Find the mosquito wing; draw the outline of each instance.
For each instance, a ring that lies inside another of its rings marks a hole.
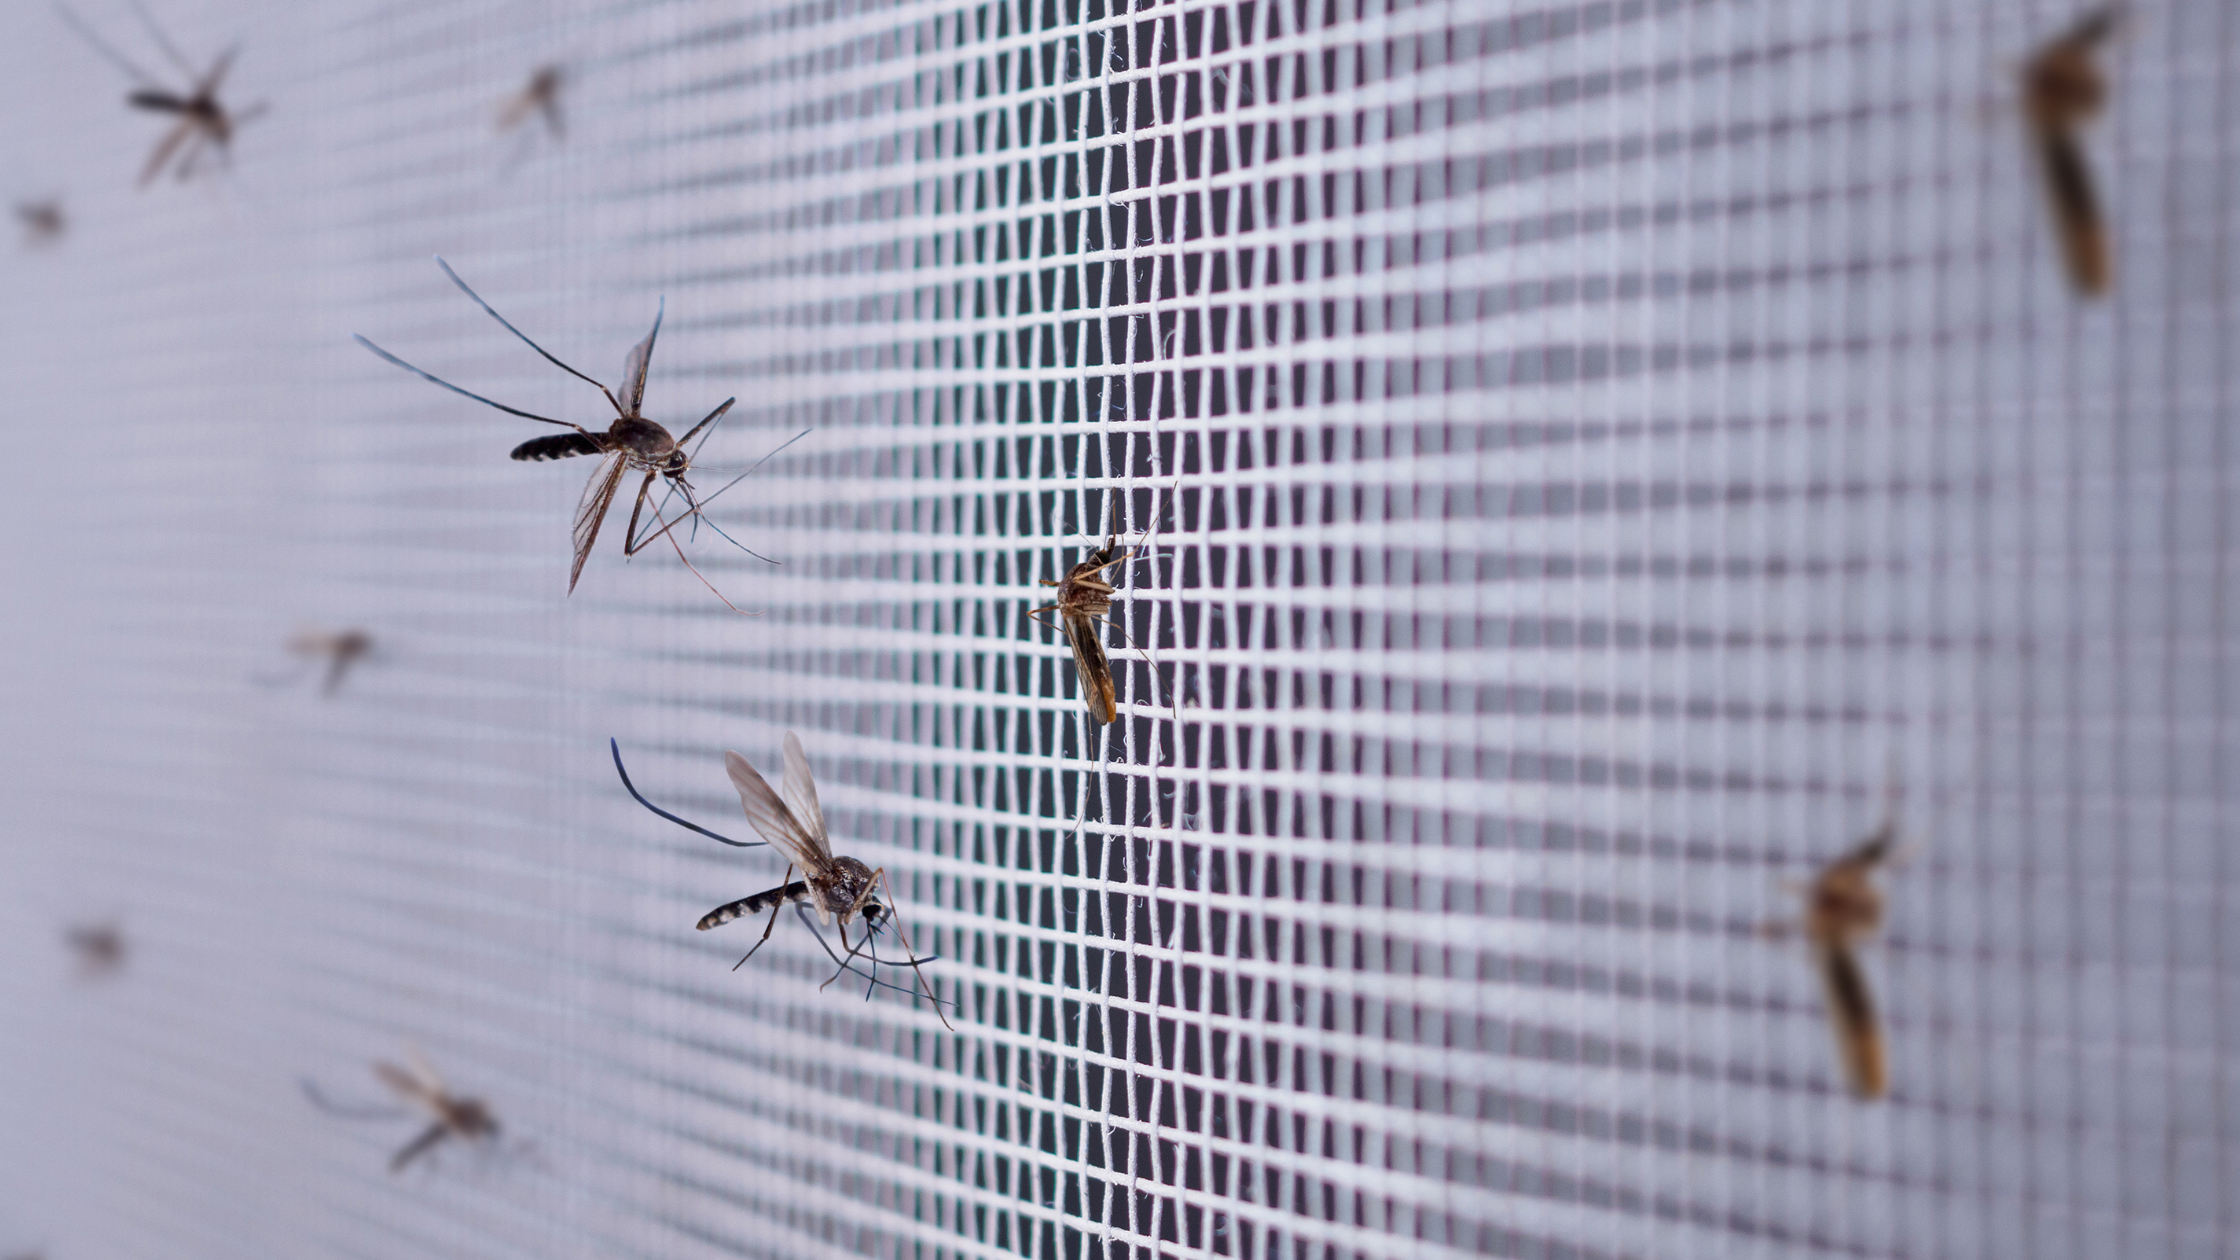
[[[790,810],[811,838],[825,860],[829,861],[832,856],[826,828],[811,771],[801,744],[796,735],[789,730],[784,741],[784,766],[783,796]]]
[[[627,357],[617,397],[625,416],[634,417],[639,416],[652,352],[665,311],[664,298],[649,336],[634,347]]]
[[[1094,618],[1084,615],[1064,615],[1063,620],[1064,631],[1072,650],[1080,679],[1083,702],[1091,718],[1100,724],[1112,722],[1116,714],[1115,689],[1109,666],[1109,659]]]
[[[377,1061],[373,1066],[374,1074],[400,1097],[425,1107],[434,1108],[438,1101],[437,1087],[417,1074],[385,1061]]]
[[[752,826],[773,846],[785,854],[790,862],[813,880],[822,876],[829,870],[829,855],[821,839],[802,826],[786,803],[774,792],[756,769],[739,754],[727,751],[725,757],[727,772],[739,793],[744,811]]]
[[[1822,981],[1832,1029],[1850,1086],[1860,1097],[1882,1097],[1887,1088],[1887,1070],[1882,1034],[1868,987],[1853,950],[1840,943],[1826,943],[1815,948],[1815,959]]]
[[[626,451],[609,452],[588,482],[578,506],[573,525],[574,554],[569,587],[571,594],[590,553],[626,468]]]
[[[213,96],[222,85],[239,51],[239,45],[229,48],[216,59],[209,70],[196,85],[196,95],[201,96]]]

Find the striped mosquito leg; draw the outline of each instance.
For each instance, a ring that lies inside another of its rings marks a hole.
[[[766,908],[801,899],[809,895],[807,882],[796,881],[716,908],[703,917],[697,924],[697,928],[704,931],[730,922],[738,918],[757,914]]]

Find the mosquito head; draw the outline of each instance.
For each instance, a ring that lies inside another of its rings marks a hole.
[[[888,915],[887,909],[876,898],[864,901],[858,912],[868,929],[875,932],[881,929]]]

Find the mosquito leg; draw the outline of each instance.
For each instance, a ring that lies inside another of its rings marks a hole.
[[[773,907],[764,932],[757,942],[731,970],[736,971],[757,952],[770,937],[778,914],[778,907]],[[780,884],[790,883],[794,865],[790,863]]]
[[[642,549],[644,544],[633,545],[642,511],[646,506],[652,483],[659,474],[649,470],[645,475],[635,499],[632,515],[626,533],[625,557],[633,556]]]
[[[839,965],[841,970],[861,975],[832,950],[830,943],[823,937],[821,931],[810,917],[805,904],[796,903],[797,915],[828,955]],[[915,996],[915,991],[889,982],[877,980],[875,974],[869,978],[872,984]],[[836,971],[833,978],[837,979],[840,973]]]

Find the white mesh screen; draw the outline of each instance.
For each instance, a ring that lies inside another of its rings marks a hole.
[[[2116,291],[2097,303],[2069,291],[2016,111],[2020,63],[2079,14],[2055,3],[1166,3],[229,3],[163,0],[158,15],[192,59],[243,40],[228,99],[271,102],[219,179],[131,189],[162,121],[119,105],[128,84],[41,5],[0,12],[12,197],[63,194],[68,235],[3,264],[21,475],[4,502],[5,690],[0,1247],[49,1255],[1145,1257],[2215,1257],[2240,1247],[2231,695],[2235,101],[2240,20],[2215,0],[2136,5],[2105,57],[2116,91],[2086,139],[2114,226]],[[588,467],[507,461],[541,427],[434,389],[351,346],[352,331],[510,406],[602,425],[604,404],[483,316],[428,260],[436,252],[555,355],[606,379],[667,298],[647,414],[678,429],[737,394],[703,461],[738,470],[807,430],[709,512],[771,566],[700,529],[684,554],[752,619],[733,615],[662,545],[624,563],[618,514],[569,598],[567,522]],[[775,884],[783,864],[662,823],[623,794],[607,739],[655,803],[744,839],[723,749],[774,771],[784,731],[803,737],[839,851],[881,867],[951,1016],[843,976],[792,914],[736,973],[756,924],[692,931],[708,908]],[[1889,1033],[1891,1097],[1847,1095],[1804,946],[1761,930],[1895,801],[1909,845],[1865,965]],[[415,1047],[501,1119],[504,1147],[386,1171],[415,1126],[322,1115],[297,1088],[380,1102],[366,1063]],[[1023,617],[1110,527],[1136,556],[1112,570],[1119,722],[1090,727],[1063,640]],[[327,701],[281,648],[301,626],[366,627],[378,651]],[[565,136],[495,129],[504,101],[543,63],[564,66]],[[78,981],[62,932],[108,920],[130,945],[116,976]],[[159,62],[127,6],[79,0],[88,23]]]

